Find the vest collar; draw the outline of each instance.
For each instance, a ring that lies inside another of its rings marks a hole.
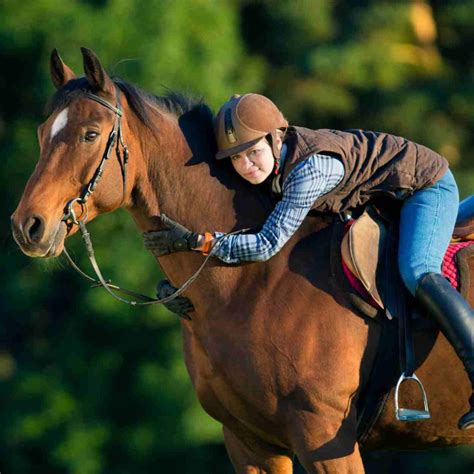
[[[287,146],[284,142],[280,151],[280,159],[276,163],[276,168],[271,183],[271,188],[273,193],[277,195],[281,195],[282,191],[281,184],[282,172],[285,162],[287,155]]]
[[[285,160],[287,153],[287,146],[284,142],[280,150],[280,156],[275,158],[275,165],[274,174],[278,176],[279,175],[280,175],[284,165]]]

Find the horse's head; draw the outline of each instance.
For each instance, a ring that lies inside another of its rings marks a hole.
[[[96,56],[89,50],[82,48],[85,77],[77,78],[71,69],[64,63],[55,49],[52,54],[50,63],[52,80],[58,90],[52,102],[50,117],[37,129],[40,148],[40,157],[36,167],[27,184],[20,202],[12,217],[12,227],[14,238],[24,253],[30,256],[57,256],[62,252],[66,236],[78,230],[73,220],[85,218],[89,221],[99,214],[111,211],[121,206],[128,198],[124,170],[124,148],[120,135],[124,124],[120,119],[120,110],[116,109],[118,97],[115,84],[107,74]],[[103,176],[91,195],[88,191],[93,185],[94,178],[99,172],[99,166],[108,148],[109,159],[105,160]],[[73,213],[66,217],[71,209]],[[110,137],[115,132],[114,138]]]

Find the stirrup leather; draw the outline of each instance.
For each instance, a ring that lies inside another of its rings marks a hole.
[[[400,377],[396,386],[395,393],[395,416],[398,421],[417,421],[430,419],[431,417],[429,409],[427,396],[423,386],[419,378],[415,374],[409,375],[403,373]],[[400,408],[399,403],[399,391],[401,386],[403,382],[409,380],[415,381],[418,385],[422,393],[423,397],[424,409],[420,410],[407,408]]]

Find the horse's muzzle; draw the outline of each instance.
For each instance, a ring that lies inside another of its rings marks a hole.
[[[14,213],[11,218],[12,235],[14,239],[24,253],[31,257],[50,257],[60,255],[64,247],[64,242],[67,232],[67,228],[66,223],[60,222],[48,232],[48,229],[44,219],[38,215],[34,215],[28,216],[21,221]]]

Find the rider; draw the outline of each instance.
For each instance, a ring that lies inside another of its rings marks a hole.
[[[400,218],[399,266],[402,279],[410,292],[426,309],[455,349],[464,365],[474,389],[474,312],[465,300],[441,274],[441,264],[455,225],[459,204],[458,188],[446,160],[432,150],[403,138],[389,134],[358,130],[341,131],[325,129],[313,130],[289,125],[281,112],[271,100],[259,94],[234,95],[224,104],[217,115],[215,127],[218,149],[217,160],[229,158],[236,172],[244,179],[255,185],[272,181],[272,189],[280,194],[281,198],[259,232],[245,235],[229,235],[212,249],[217,233],[200,235],[189,231],[186,235],[190,249],[207,252],[229,263],[244,261],[264,261],[275,255],[296,231],[310,210],[338,213],[366,204],[377,195],[384,194],[403,201]],[[460,429],[474,428],[474,393],[470,400],[471,409],[458,421]]]

